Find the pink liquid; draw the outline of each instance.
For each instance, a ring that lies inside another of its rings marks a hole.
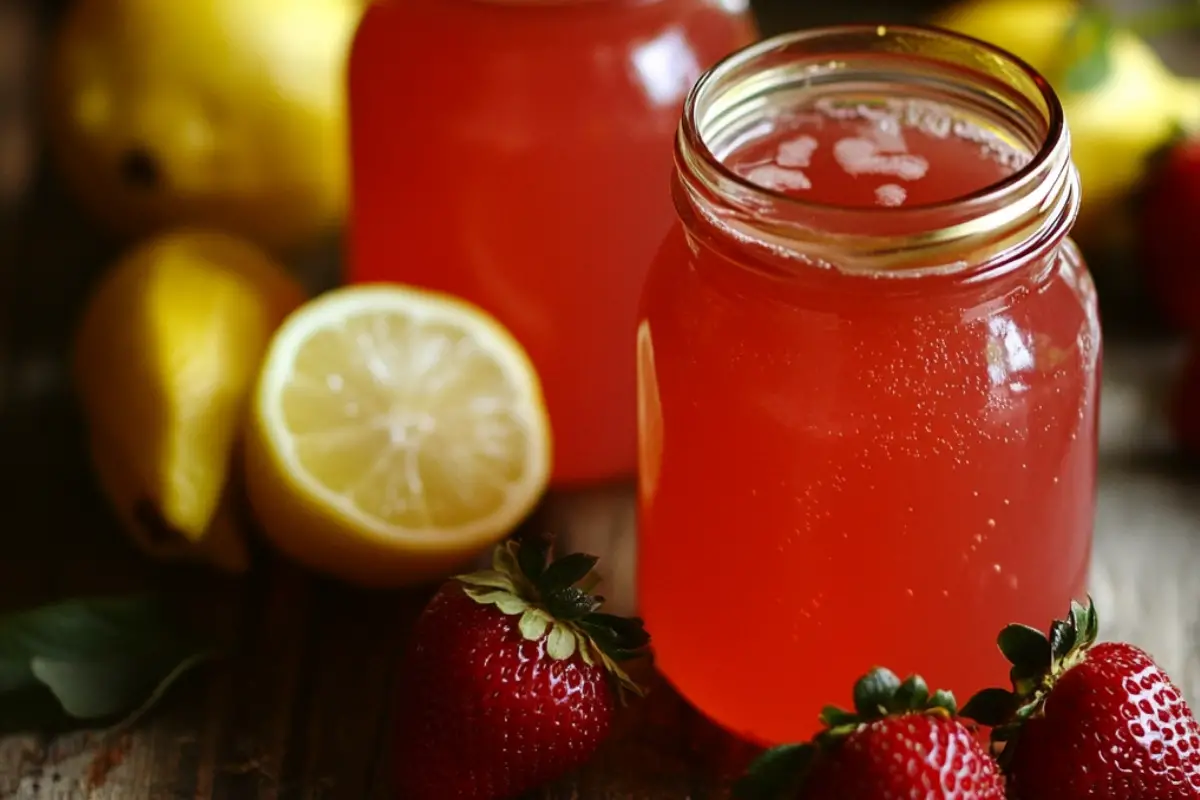
[[[923,676],[965,700],[981,687],[1004,684],[1008,671],[993,641],[1003,625],[1017,620],[1043,629],[1085,591],[1092,533],[1100,334],[1092,283],[1073,245],[1067,241],[1001,275],[969,283],[957,275],[889,276],[850,273],[802,262],[803,243],[790,258],[741,240],[696,214],[677,191],[681,222],[663,244],[645,287],[639,343],[642,480],[639,599],[661,670],[691,702],[733,731],[767,743],[805,738],[814,732],[819,711],[826,703],[849,705],[852,681],[876,665]],[[950,200],[978,191],[1010,175],[1023,156],[982,142],[969,126],[942,135],[914,124],[881,130],[876,122],[812,114],[786,122],[724,157],[736,171],[796,197],[841,207],[879,207],[879,231],[891,224],[885,206]]]
[[[370,6],[352,48],[350,74],[353,203],[348,280],[407,282],[455,294],[486,308],[510,329],[531,355],[542,381],[554,432],[554,482],[562,484],[631,476],[636,464],[634,341],[637,303],[647,267],[674,218],[668,196],[673,137],[686,92],[706,67],[753,38],[753,26],[746,10],[705,0],[582,0],[558,2],[485,2],[481,0],[399,0]]]

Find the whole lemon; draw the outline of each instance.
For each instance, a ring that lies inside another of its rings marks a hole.
[[[224,233],[180,229],[149,238],[124,254],[104,276],[88,301],[76,336],[73,367],[76,388],[87,429],[91,455],[100,485],[130,536],[148,553],[165,559],[196,558],[233,570],[245,568],[247,555],[233,512],[237,497],[233,473],[246,408],[269,340],[286,315],[302,303],[305,295],[280,264],[253,245]]]
[[[67,185],[91,214],[119,234],[134,236],[182,223],[230,231],[276,251],[302,246],[342,222],[347,202],[347,170],[344,71],[349,46],[364,0],[77,0],[68,11],[53,43],[47,96],[50,147]]]
[[[1200,115],[1200,105],[1193,90],[1173,74],[1145,41],[1118,26],[1107,41],[1108,69],[1096,84],[1080,88],[1067,79],[1068,72],[1084,55],[1087,39],[1071,36],[1072,24],[1080,14],[1080,5],[1072,0],[965,0],[934,18],[935,24],[988,41],[1020,57],[1044,75],[1060,97],[1070,129],[1074,161],[1080,173],[1083,201],[1075,236],[1083,246],[1095,252],[1128,245],[1133,223],[1126,206],[1146,171],[1149,157],[1170,140],[1179,126],[1190,124]]]

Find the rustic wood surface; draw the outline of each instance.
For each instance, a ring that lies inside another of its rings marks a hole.
[[[129,549],[97,494],[80,448],[80,429],[63,370],[72,321],[97,272],[119,248],[89,228],[41,167],[30,169],[37,136],[11,106],[0,108],[0,140],[7,130],[20,141],[0,141],[0,470],[0,607],[23,605],[65,595],[153,586],[166,587],[185,599],[195,617],[230,646],[230,657],[188,678],[141,725],[117,734],[95,731],[58,736],[20,735],[0,739],[0,800],[122,800],[334,798],[365,800],[388,797],[388,708],[407,629],[423,599],[420,593],[363,592],[315,578],[266,555],[249,580],[225,580],[199,571],[148,564]],[[1200,473],[1173,455],[1162,424],[1162,400],[1180,355],[1170,343],[1123,336],[1110,325],[1105,363],[1099,508],[1093,592],[1107,614],[1106,637],[1132,639],[1156,654],[1194,702],[1200,697]],[[664,686],[626,714],[605,752],[582,772],[533,795],[546,800],[699,800],[722,797],[727,778],[741,766],[748,751],[708,725]],[[625,576],[633,563],[633,492],[625,485],[549,496],[534,524],[559,531],[565,545],[595,551]],[[0,63],[0,84],[35,65],[37,48],[0,42],[0,57],[21,57],[16,65]],[[8,30],[34,30],[31,0],[0,0],[0,16],[14,14]],[[767,31],[791,24],[780,4],[761,3]],[[331,260],[317,253],[308,270],[316,284],[327,282]],[[614,581],[608,593],[629,606],[627,579]],[[884,2],[862,4],[865,17],[893,6]],[[0,95],[33,103],[33,93],[7,91]]]
[[[231,657],[188,679],[142,725],[114,737],[91,731],[53,738],[30,735],[0,739],[0,798],[25,800],[225,798],[383,798],[388,796],[388,706],[407,628],[423,598],[417,593],[361,592],[308,576],[269,558],[248,581],[223,581],[184,571],[147,568],[109,527],[72,449],[44,463],[62,481],[16,529],[5,526],[6,547],[25,535],[42,542],[25,556],[5,558],[1,574],[27,597],[78,590],[172,582],[211,627],[234,644]],[[1200,474],[1173,456],[1162,427],[1161,400],[1178,358],[1172,347],[1119,342],[1108,349],[1102,426],[1104,441],[1093,591],[1108,615],[1105,636],[1130,639],[1154,651],[1192,700],[1200,697]],[[659,685],[648,700],[630,710],[604,753],[579,774],[534,796],[548,800],[716,799],[749,752],[708,725],[665,687]],[[581,544],[627,566],[633,541],[632,490],[618,485],[550,497],[537,523],[562,531],[570,546]]]

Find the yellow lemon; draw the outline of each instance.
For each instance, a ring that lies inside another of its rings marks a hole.
[[[308,303],[285,322],[271,344],[257,388],[246,447],[246,480],[251,505],[266,533],[282,552],[315,569],[367,586],[406,585],[442,578],[508,534],[531,510],[545,490],[551,466],[550,429],[539,380],[524,350],[501,324],[476,307],[444,295],[397,286],[358,286],[336,290]]]
[[[967,0],[934,17],[935,24],[988,41],[1022,58],[1045,76],[1060,96],[1071,132],[1074,161],[1080,174],[1084,200],[1075,237],[1093,250],[1128,244],[1131,220],[1124,206],[1147,170],[1147,159],[1170,139],[1179,125],[1192,123],[1200,114],[1200,104],[1186,98],[1190,93],[1147,43],[1128,31],[1117,29],[1108,44],[1110,64],[1107,76],[1095,86],[1078,92],[1067,85],[1065,76],[1084,43],[1069,34],[1079,11],[1079,4],[1070,0]]]
[[[1078,12],[1078,4],[1073,0],[965,0],[947,8],[932,19],[936,25],[987,41],[1022,58],[1040,71],[1048,69],[1053,63],[1062,47],[1064,34]]]
[[[276,327],[305,297],[283,268],[254,246],[222,233],[180,231],[154,237],[125,254],[104,277],[90,299],[77,332],[73,364],[76,386],[88,431],[92,460],[102,487],[130,535],[148,553],[166,559],[201,559],[235,571],[247,566],[247,552],[233,513],[238,494],[231,480],[246,409],[261,358]]]
[[[89,212],[120,234],[138,235],[181,224],[211,227],[239,234],[265,247],[283,250],[303,245],[342,222],[346,206],[347,174],[344,72],[349,43],[362,9],[362,0],[76,0],[69,9],[54,42],[49,77],[47,114],[52,153],[67,183]]]

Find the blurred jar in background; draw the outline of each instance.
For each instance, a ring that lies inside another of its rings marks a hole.
[[[350,63],[351,192],[349,279],[353,282],[398,281],[456,294],[484,307],[506,324],[529,351],[543,380],[555,435],[555,484],[581,483],[633,475],[636,466],[635,343],[636,311],[644,274],[674,216],[667,190],[672,168],[672,138],[685,95],[702,72],[724,55],[754,39],[754,26],[744,0],[406,0],[373,4],[366,12],[353,45]]]

